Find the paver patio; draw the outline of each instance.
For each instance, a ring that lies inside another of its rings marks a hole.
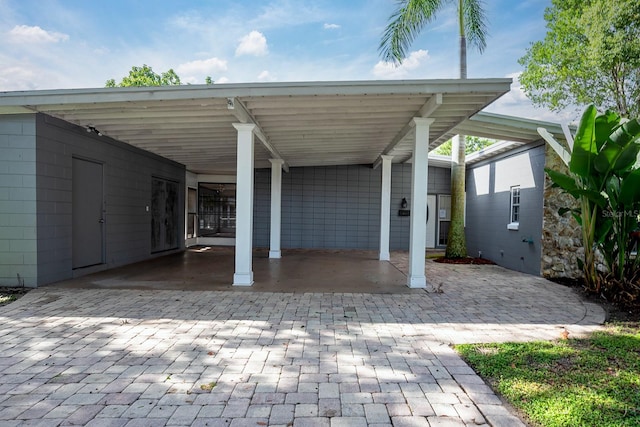
[[[58,286],[39,288],[0,310],[0,426],[29,425],[151,426],[158,425],[257,426],[261,425],[304,426],[474,426],[478,425],[509,426],[521,425],[483,381],[451,350],[449,343],[557,338],[565,329],[573,336],[596,330],[605,318],[601,307],[584,301],[570,289],[534,277],[491,266],[455,266],[428,262],[427,278],[441,293],[428,289],[397,293],[248,292],[244,290],[212,291],[117,289],[87,289]],[[394,254],[393,264],[402,270],[405,261],[402,254]]]

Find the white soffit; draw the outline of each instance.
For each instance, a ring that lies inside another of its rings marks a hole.
[[[537,128],[541,127],[545,128],[560,140],[564,141],[565,138],[560,124],[544,121],[536,120],[485,112],[481,111],[468,119],[462,122],[446,134],[441,136],[436,143],[439,145],[458,134],[471,136],[475,136],[492,139],[514,141],[512,142],[529,143],[541,140],[541,136],[537,132]]]
[[[467,135],[500,140],[500,141],[480,151],[470,154],[466,158],[466,164],[472,164],[524,145],[538,142],[543,140],[537,131],[538,126],[545,128],[555,136],[557,140],[566,143],[564,134],[560,124],[549,122],[484,112],[480,112],[459,124],[447,135],[442,136],[438,142],[442,143],[457,134]]]
[[[411,157],[411,141],[415,136],[411,125],[413,117],[430,117],[435,119],[430,129],[430,148],[435,148],[455,128],[510,89],[511,79],[468,79],[461,80],[362,81],[340,82],[256,83],[59,90],[0,93],[0,114],[13,114],[21,112],[41,112],[84,127],[93,127],[105,135],[184,164],[188,170],[198,173],[234,172],[236,162],[236,132],[231,123],[251,122],[256,124],[256,167],[270,167],[269,158],[283,158],[285,167],[358,164],[373,164],[381,154],[394,155],[394,162],[403,162]]]

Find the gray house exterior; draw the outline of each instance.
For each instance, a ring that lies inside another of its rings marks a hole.
[[[38,286],[183,250],[186,242],[184,237],[186,173],[184,165],[47,115],[40,114],[0,115],[0,158],[2,206],[0,284]],[[380,237],[380,219],[381,169],[368,165],[293,167],[282,178],[282,248],[378,249]],[[410,217],[397,216],[402,198],[409,198],[411,186],[411,164],[396,164],[392,169],[390,249],[408,250]],[[257,169],[255,173],[254,212],[254,247],[269,248],[271,169]],[[428,194],[450,194],[450,170],[433,166],[429,171]],[[158,201],[158,183],[173,184],[176,191],[175,216],[165,215],[166,197]],[[88,226],[98,230],[83,240],[73,230]],[[90,210],[91,197],[97,195],[99,205],[96,212]],[[166,219],[174,220],[174,225],[165,227]],[[163,230],[153,229],[156,223],[162,223]],[[162,206],[161,213],[154,204]]]
[[[152,246],[152,180],[173,182],[177,190],[176,208],[184,205],[185,167],[177,163],[104,136],[99,136],[67,122],[42,114],[25,115],[0,115],[0,162],[1,180],[0,243],[0,284],[15,285],[21,282],[28,286],[36,286],[70,278],[75,275],[118,266],[146,259],[166,250],[184,250],[184,237],[176,231],[173,242],[164,242],[165,247]],[[73,228],[89,229],[89,238],[80,239]],[[176,210],[175,220],[181,225],[185,222],[182,208]],[[97,205],[91,206],[91,199],[97,200]]]
[[[467,196],[466,215],[466,234],[469,256],[480,256],[491,260],[507,268],[540,276],[541,271],[544,187],[545,147],[543,143],[538,143],[516,148],[491,158],[473,163],[468,166],[466,177],[466,192]],[[512,192],[516,188],[519,193],[519,221],[512,221]]]
[[[267,247],[271,258],[281,257],[280,248],[357,249],[379,250],[380,260],[388,260],[390,250],[409,250],[408,287],[425,287],[424,247],[442,247],[446,242],[450,187],[449,162],[428,158],[427,153],[457,133],[516,141],[505,150],[482,153],[468,162],[466,231],[470,256],[479,254],[509,268],[540,275],[549,262],[548,239],[542,236],[547,223],[544,183],[545,150],[535,130],[539,122],[477,112],[510,89],[510,79],[469,79],[465,81],[329,82],[224,85],[151,88],[121,88],[0,93],[0,285],[38,286],[179,251],[196,244],[234,244],[236,273],[230,283],[244,286],[252,284],[251,254],[254,247]],[[205,195],[218,204],[211,216],[218,219],[217,229],[204,220]],[[517,222],[514,218],[514,188],[517,187]]]

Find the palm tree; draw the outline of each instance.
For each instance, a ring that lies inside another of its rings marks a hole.
[[[409,47],[423,28],[434,20],[438,11],[450,4],[455,4],[456,0],[400,0],[398,9],[389,18],[390,22],[384,31],[379,48],[383,60],[400,64],[406,56]],[[445,256],[449,258],[459,258],[467,256],[464,228],[464,196],[465,174],[465,136],[460,135],[458,139],[454,137],[452,151],[452,204],[451,221],[446,252]],[[460,79],[467,79],[467,41],[482,54],[486,46],[486,19],[482,0],[457,0],[457,4],[460,44]]]

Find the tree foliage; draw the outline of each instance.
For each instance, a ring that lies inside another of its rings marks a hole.
[[[153,71],[152,67],[145,64],[141,67],[135,66],[132,67],[127,76],[123,77],[119,83],[116,83],[115,79],[109,79],[106,83],[105,87],[126,87],[137,86],[141,87],[154,86],[181,85],[182,83],[180,78],[174,70],[170,69],[167,71],[159,74]],[[209,76],[205,76],[205,84],[209,85],[214,84],[213,79]]]
[[[389,18],[390,22],[386,28],[379,46],[380,52],[384,60],[401,63],[407,55],[407,51],[422,29],[435,19],[438,12],[448,5],[457,3],[458,20],[460,37],[465,40],[465,50],[464,54],[466,57],[466,40],[482,54],[486,46],[487,25],[482,0],[399,0],[397,9]]]
[[[133,66],[128,75],[122,78],[121,82],[116,84],[115,79],[111,79],[106,82],[106,87],[120,87],[143,86],[155,86],[180,85],[181,83],[180,79],[173,69],[163,72],[159,74],[153,71],[152,67],[145,64],[141,67]]]
[[[552,6],[544,11],[548,30],[544,40],[535,42],[518,62],[525,67],[520,79],[526,94],[535,104],[557,110],[573,105],[583,106],[593,104],[602,110],[611,108],[626,118],[640,116],[640,0],[552,0]]]
[[[465,153],[467,155],[479,151],[497,142],[496,140],[484,138],[473,136],[466,136]],[[436,154],[443,155],[447,155],[447,156],[452,154],[452,140],[448,140],[433,151],[435,155]]]

